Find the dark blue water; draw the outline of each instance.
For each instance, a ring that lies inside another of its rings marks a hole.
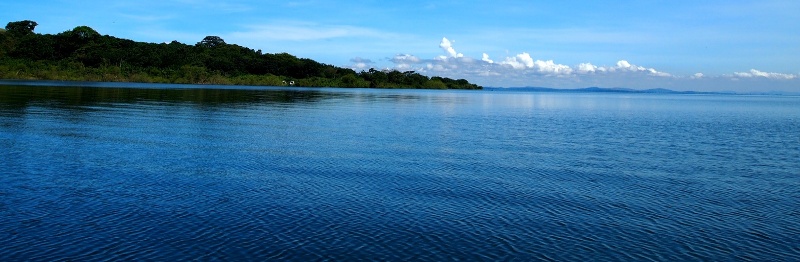
[[[735,260],[800,261],[800,97],[765,96],[525,93],[518,92],[241,88],[202,86],[116,85],[112,87],[0,86],[0,261],[183,260],[395,260],[520,260]]]

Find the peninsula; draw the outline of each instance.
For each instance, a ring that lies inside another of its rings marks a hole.
[[[373,69],[359,72],[351,69],[320,63],[308,58],[299,58],[287,53],[267,53],[234,44],[228,44],[220,36],[208,36],[193,45],[173,41],[169,43],[145,43],[101,34],[87,26],[79,26],[55,35],[34,33],[37,22],[25,20],[7,23],[5,30],[0,29],[0,79],[85,81],[202,84],[280,86],[290,85],[312,87],[410,88],[439,89],[479,89],[483,88],[462,79],[457,80],[444,77],[429,77],[412,71],[380,70]]]

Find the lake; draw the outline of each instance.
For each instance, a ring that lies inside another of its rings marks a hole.
[[[572,260],[733,260],[800,261],[800,97],[780,96],[637,94],[621,93],[551,93],[490,91],[330,89],[101,83],[20,82],[0,85],[0,261],[201,260],[334,260],[446,261],[457,260]]]

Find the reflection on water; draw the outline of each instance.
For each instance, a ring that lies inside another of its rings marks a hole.
[[[800,179],[800,109],[800,98],[790,97],[522,93],[514,92],[287,88],[85,83],[82,87],[0,85],[0,218],[0,261],[105,260],[436,260],[750,260],[783,261],[800,260]]]
[[[0,106],[22,108],[26,107],[32,104],[45,103],[53,103],[52,106],[76,107],[97,105],[107,103],[131,103],[151,101],[156,102],[181,103],[190,103],[198,105],[215,106],[229,105],[233,106],[262,103],[294,103],[315,102],[325,98],[334,98],[336,94],[311,91],[277,90],[266,91],[262,90],[203,89],[154,89],[132,88],[106,88],[84,87],[40,87],[8,86],[0,89]]]

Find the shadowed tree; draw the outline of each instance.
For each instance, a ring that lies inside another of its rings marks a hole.
[[[70,31],[64,32],[67,34],[74,39],[89,40],[95,39],[101,36],[99,33],[93,29],[87,26],[80,26],[76,27]]]
[[[64,58],[78,56],[79,60],[83,62],[89,62],[93,65],[98,64],[101,59],[102,54],[92,54],[94,53],[98,53],[99,49],[110,49],[112,48],[92,45],[101,37],[99,33],[87,26],[79,26],[69,30],[65,31],[56,35],[56,42],[55,48],[59,58]],[[94,56],[91,60],[87,58]]]
[[[38,24],[37,22],[29,20],[22,20],[24,21],[10,22],[8,23],[5,28],[8,32],[17,35],[25,35],[32,34],[35,28]]]
[[[212,48],[210,47],[214,47],[221,46],[226,44],[224,40],[221,37],[217,36],[206,36],[204,39],[197,43],[198,46]]]
[[[9,50],[13,47],[13,43],[11,38],[9,37],[7,32],[3,29],[0,29],[0,57],[2,57],[6,54],[7,54]]]

